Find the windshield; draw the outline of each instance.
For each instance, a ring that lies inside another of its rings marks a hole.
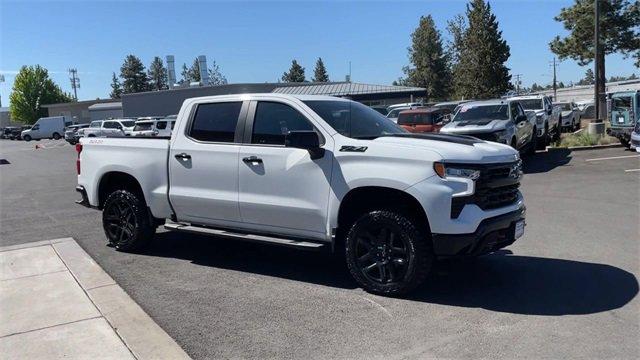
[[[482,105],[478,106],[470,105],[463,105],[456,114],[452,121],[475,121],[498,120],[509,120],[508,106],[504,103],[499,105]]]
[[[139,123],[135,124],[133,131],[139,131],[152,130],[153,123],[149,122],[150,123]]]
[[[568,111],[572,110],[571,104],[567,103],[558,103],[554,105],[556,105],[560,107],[562,111]]]
[[[630,97],[624,96],[626,97],[614,97],[612,100],[612,109],[615,111],[624,112],[629,111],[631,110],[632,102],[632,98]]]
[[[526,110],[539,110],[544,108],[543,104],[541,99],[530,99],[526,100],[518,100],[523,108]]]
[[[94,121],[96,122],[92,122],[90,125],[91,128],[99,128],[101,126],[102,122],[98,121]]]
[[[135,126],[135,121],[133,120],[124,120],[126,121],[121,121],[122,126],[125,127],[131,127]]]
[[[406,131],[392,122],[381,114],[362,104],[352,101],[319,101],[303,101],[308,106],[324,120],[334,129],[342,135],[353,138],[374,138],[385,135],[391,134],[406,133]]]

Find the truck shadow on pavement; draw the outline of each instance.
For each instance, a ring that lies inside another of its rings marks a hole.
[[[625,305],[637,295],[639,287],[636,277],[631,273],[609,265],[558,259],[511,255],[508,250],[474,259],[438,261],[425,284],[407,297],[408,300],[462,307],[479,308],[500,312],[551,316],[589,314],[616,309]],[[161,232],[143,253],[143,255],[183,259],[198,265],[276,277],[344,289],[355,289],[359,287],[351,277],[341,256],[319,252],[310,252],[195,235],[188,235],[170,232]]]
[[[474,259],[439,261],[425,286],[410,297],[413,300],[455,306],[481,308],[494,311],[520,314],[553,316],[591,314],[621,308],[637,295],[639,287],[636,277],[631,273],[610,265],[549,258],[510,255],[510,251],[503,251]]]
[[[551,149],[545,152],[536,153],[534,156],[530,156],[523,158],[523,171],[525,174],[542,173],[547,172],[555,168],[569,164],[572,158],[570,155],[571,154],[571,150],[564,148],[554,148],[556,149]]]

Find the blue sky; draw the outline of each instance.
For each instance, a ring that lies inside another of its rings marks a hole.
[[[235,2],[206,1],[178,2],[123,1],[119,2],[91,1],[25,1],[13,2],[0,0],[0,70],[7,80],[0,85],[1,102],[6,106],[15,74],[21,65],[39,64],[49,69],[52,77],[65,91],[72,91],[66,70],[71,66],[78,69],[81,85],[78,95],[81,100],[108,97],[111,72],[117,73],[126,54],[136,54],[148,66],[154,56],[175,55],[177,67],[185,61],[188,65],[196,55],[206,55],[210,63],[214,58],[230,82],[274,82],[279,78],[294,58],[306,68],[307,78],[311,77],[316,57],[322,57],[332,80],[343,80],[351,60],[353,81],[376,84],[388,84],[403,74],[401,68],[408,63],[406,48],[410,45],[410,35],[417,25],[421,15],[431,14],[446,38],[446,21],[465,10],[466,1],[374,1],[275,2],[271,1]],[[524,85],[551,83],[551,54],[547,43],[557,34],[565,34],[561,24],[553,20],[563,6],[569,6],[573,0],[490,1],[504,36],[511,48],[511,57],[508,62],[513,74],[522,74]],[[631,60],[614,55],[607,57],[607,76],[640,73]],[[566,60],[558,67],[558,80],[566,82],[579,80],[586,70],[571,60]]]

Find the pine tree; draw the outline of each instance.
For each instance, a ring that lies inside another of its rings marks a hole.
[[[178,82],[181,84],[189,84],[190,81],[189,76],[189,70],[185,63],[183,63],[181,70],[181,80]]]
[[[151,90],[163,90],[168,89],[167,69],[164,67],[163,62],[161,58],[156,56],[153,60],[149,68],[148,74],[150,85]]]
[[[436,28],[432,16],[420,17],[419,27],[411,34],[412,44],[409,49],[409,57],[413,67],[405,68],[405,73],[410,84],[417,86],[426,88],[425,100],[446,99],[449,95],[450,73],[448,58],[444,51],[440,32]]]
[[[499,29],[499,25],[495,16],[491,11],[491,6],[483,0],[471,0],[467,7],[466,14],[468,26],[462,36],[458,62],[453,68],[454,85],[456,94],[465,98],[483,99],[501,96],[511,88],[510,84],[511,76],[508,69],[505,65],[510,56],[510,48],[502,37],[502,33]]]
[[[318,59],[315,65],[313,82],[328,82],[329,78],[324,64],[321,58],[318,58]]]
[[[626,56],[633,55],[636,59],[635,66],[640,68],[640,4],[637,0],[631,3],[627,0],[609,0],[605,1],[599,0],[600,20],[600,45],[602,50],[599,56],[598,63],[599,67],[596,72],[599,80],[599,86],[598,93],[604,94],[606,77],[605,54],[620,53]],[[594,26],[595,18],[594,0],[575,0],[574,6],[563,8],[555,20],[563,23],[565,30],[569,31],[569,35],[564,38],[557,36],[549,43],[551,51],[558,55],[560,59],[570,58],[575,60],[581,65],[586,65],[592,62],[595,56]],[[599,118],[606,118],[606,101],[605,97],[600,97],[599,105],[600,111]]]
[[[112,89],[109,96],[113,99],[120,99],[122,95],[123,91],[122,87],[118,78],[115,73],[114,71],[112,74],[111,90]]]
[[[593,85],[595,82],[595,78],[593,70],[590,68],[586,70],[584,78],[578,83],[581,85]]]
[[[216,62],[215,60],[214,60],[211,67],[208,70],[209,81],[209,85],[222,85],[227,84],[227,80],[226,78],[222,73],[219,66]]]
[[[298,62],[294,59],[290,68],[289,71],[284,73],[281,78],[283,82],[305,82],[305,69],[297,63]]]
[[[123,93],[133,93],[147,91],[149,90],[149,80],[146,73],[145,68],[141,60],[137,57],[133,55],[128,55],[125,60],[121,68],[121,74],[120,76],[123,80]]]
[[[200,69],[198,58],[195,58],[191,66],[187,71],[189,82],[201,82]]]

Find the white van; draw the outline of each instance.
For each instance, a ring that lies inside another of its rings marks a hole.
[[[73,124],[73,122],[68,118],[64,116],[55,116],[53,117],[45,117],[38,119],[36,123],[29,129],[21,132],[22,139],[26,141],[43,139],[44,138],[52,138],[56,140],[62,138],[65,132],[65,127]]]

